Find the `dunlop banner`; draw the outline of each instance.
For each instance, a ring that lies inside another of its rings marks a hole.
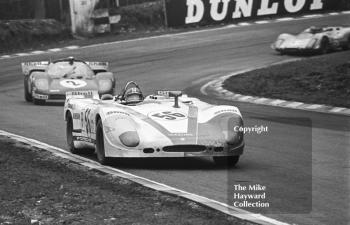
[[[164,0],[165,2],[168,26],[177,27],[175,26],[194,25],[203,25],[223,23],[233,23],[239,21],[248,20],[266,17],[281,16],[290,16],[300,14],[314,13],[324,11],[342,9],[340,1],[336,0]]]

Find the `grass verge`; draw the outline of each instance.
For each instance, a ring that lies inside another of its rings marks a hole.
[[[246,73],[231,77],[224,82],[223,87],[232,92],[247,95],[296,101],[317,104],[323,104],[350,108],[350,51],[344,51],[331,54],[304,59],[303,60],[256,70]]]
[[[54,156],[49,152],[17,143],[5,137],[0,137],[0,197],[1,201],[0,208],[0,224],[119,224],[234,224],[245,225],[252,224],[226,215],[181,198],[160,193],[124,179],[114,177],[89,170],[81,165],[72,163],[65,159]]]

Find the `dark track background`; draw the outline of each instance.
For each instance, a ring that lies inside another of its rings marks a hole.
[[[312,211],[298,214],[264,214],[285,222],[301,224],[349,224],[349,171],[350,121],[349,117],[257,105],[214,100],[199,93],[199,86],[214,78],[228,73],[284,60],[294,57],[276,55],[269,47],[279,33],[286,32],[295,33],[311,25],[335,25],[348,23],[350,15],[308,19],[235,28],[220,29],[168,36],[144,40],[102,45],[57,53],[0,60],[0,101],[1,105],[0,118],[1,129],[48,143],[66,149],[65,140],[65,126],[62,106],[36,106],[23,100],[23,77],[21,73],[20,62],[53,59],[69,56],[90,60],[109,61],[119,81],[118,91],[127,80],[136,80],[147,95],[158,89],[187,89],[188,93],[217,104],[234,104],[239,107],[245,119],[246,125],[268,125],[272,134],[260,135],[247,135],[245,153],[237,167],[229,171],[215,167],[210,160],[195,159],[183,160],[137,160],[115,166],[129,172],[219,201],[226,202],[233,176],[248,182],[268,184],[270,189],[282,191],[272,199],[280,202],[282,209],[307,208],[300,199],[288,200],[289,194],[295,193],[295,174],[308,176],[312,172]],[[304,137],[306,126],[296,123],[293,117],[310,119],[312,126],[311,141]],[[308,196],[309,191],[307,182],[299,186],[297,191],[303,196]],[[311,155],[312,168],[305,157],[305,150]],[[309,141],[313,149],[303,144]],[[286,117],[283,120],[270,117]]]

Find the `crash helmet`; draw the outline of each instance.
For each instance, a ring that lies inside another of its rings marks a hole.
[[[134,86],[136,87],[131,87],[126,90],[124,96],[125,104],[135,104],[139,103],[143,101],[143,95],[139,87],[137,86],[138,87]]]

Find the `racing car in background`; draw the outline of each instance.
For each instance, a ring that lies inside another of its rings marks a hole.
[[[24,75],[24,94],[25,100],[29,102],[32,101],[36,104],[43,104],[47,101],[64,101],[66,96],[66,91],[79,90],[97,90],[100,95],[105,94],[113,94],[115,83],[115,79],[112,73],[108,71],[108,62],[88,62],[76,59],[72,57],[67,58],[61,59],[54,61],[26,62],[22,63],[22,71]]]
[[[121,94],[117,96],[105,95],[100,99],[98,93],[94,91],[80,91],[68,92],[64,108],[64,118],[66,122],[66,135],[69,150],[73,153],[78,153],[85,149],[94,148],[99,162],[103,164],[109,163],[110,158],[117,157],[135,158],[150,157],[212,157],[217,164],[232,166],[237,163],[244,148],[243,132],[235,128],[244,126],[240,110],[233,106],[223,105],[215,106],[184,95],[179,91],[159,91],[155,94],[144,97],[136,83],[131,81],[127,83]]]
[[[287,53],[318,53],[322,54],[327,53],[333,50],[339,49],[343,49],[345,50],[350,49],[350,27],[340,27],[342,26],[334,27],[329,26],[325,27],[313,27],[308,28],[299,34],[295,35],[285,33],[279,35],[277,39],[271,46],[271,48],[282,54]]]

